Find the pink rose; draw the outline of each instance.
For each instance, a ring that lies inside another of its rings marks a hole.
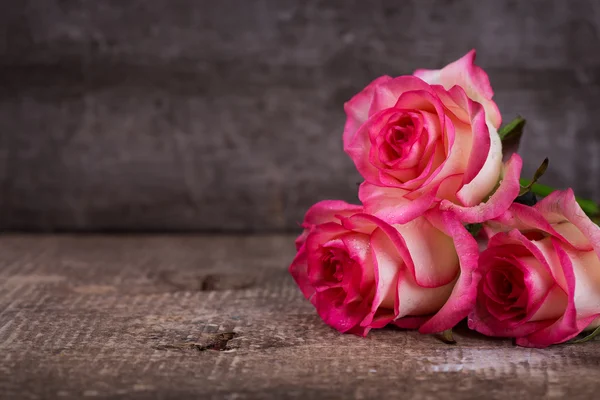
[[[477,267],[478,245],[452,212],[432,210],[404,225],[390,225],[371,215],[362,212],[360,207],[337,201],[324,201],[316,204],[307,212],[304,223],[305,231],[297,240],[298,252],[290,267],[290,272],[304,295],[315,307],[320,317],[329,325],[341,332],[349,332],[364,336],[373,328],[379,328],[391,323],[404,328],[419,328],[422,333],[440,332],[450,328],[466,316],[472,308],[476,293],[476,284],[471,273]]]
[[[551,194],[533,207],[515,204],[503,215],[495,220],[486,223],[485,230],[491,237],[487,249],[481,253],[477,275],[479,279],[477,305],[469,317],[469,327],[489,336],[517,337],[517,345],[531,347],[544,347],[569,340],[584,330],[598,325],[595,321],[600,315],[600,228],[587,217],[577,203],[572,190]]]
[[[519,192],[519,178],[522,162],[519,156],[514,154],[504,167],[502,161],[502,144],[497,132],[501,119],[497,106],[492,100],[493,93],[486,73],[474,63],[475,55],[474,49],[459,60],[435,71],[419,70],[412,76],[389,77],[383,76],[375,80],[345,104],[347,119],[343,136],[344,148],[366,181],[360,186],[359,197],[366,211],[393,223],[405,223],[441,201],[441,209],[454,210],[463,222],[480,222],[498,216],[508,208]],[[398,207],[399,199],[409,200],[404,206]]]

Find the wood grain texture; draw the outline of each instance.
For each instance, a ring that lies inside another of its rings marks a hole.
[[[355,200],[359,177],[341,148],[344,102],[376,76],[407,74],[420,67],[439,68],[474,48],[479,49],[479,63],[489,71],[501,111],[507,120],[520,113],[529,120],[522,152],[526,161],[525,174],[531,174],[546,155],[552,160],[545,182],[561,187],[574,186],[581,195],[600,199],[600,114],[596,113],[600,98],[600,4],[596,0],[500,1],[458,0],[302,1],[292,0],[222,1],[168,0],[132,1],[33,0],[16,2],[3,1],[0,18],[0,228],[39,230],[200,230],[275,231],[294,229],[309,205],[325,198]]]
[[[458,345],[445,345],[433,337],[395,329],[377,330],[365,338],[339,334],[324,325],[293,283],[285,268],[295,253],[291,235],[270,236],[4,236],[0,242],[0,399],[70,399],[93,398],[161,399],[236,399],[327,398],[362,399],[370,398],[455,399],[557,398],[588,399],[595,397],[600,376],[600,342],[557,346],[542,350],[517,348],[507,340],[493,340],[462,330],[456,335]]]

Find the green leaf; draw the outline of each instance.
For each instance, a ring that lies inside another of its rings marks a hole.
[[[600,334],[600,326],[593,331],[587,335],[582,338],[572,340],[568,343],[575,344],[584,343],[591,340],[595,337]]]
[[[499,129],[498,133],[502,141],[508,140],[515,139],[519,137],[523,134],[523,130],[526,123],[526,120],[520,116],[518,116],[506,125]]]
[[[593,200],[581,198],[576,196],[576,200],[584,212],[597,223],[600,222],[600,205]],[[521,186],[526,186],[530,187],[530,191],[541,197],[545,197],[557,190],[555,188],[545,185],[534,183],[530,180],[526,179],[521,179],[520,182]]]
[[[478,236],[482,228],[482,224],[480,223],[476,223],[472,224],[469,224],[465,225],[465,227],[470,234],[474,237]]]
[[[530,191],[532,187],[546,171],[549,163],[549,159],[545,158],[541,165],[538,168],[534,174],[533,179],[530,181],[531,182],[523,187],[522,185],[520,192],[519,191],[519,196],[523,195]]]
[[[600,205],[592,200],[579,198],[580,197],[576,197],[576,199],[582,209],[591,217],[600,217]]]
[[[454,340],[453,336],[452,329],[449,329],[439,333],[438,336],[441,341],[447,344],[454,344],[458,343]]]
[[[546,185],[535,183],[534,183],[529,179],[521,178],[520,181],[520,185],[523,187],[530,187],[530,191],[542,197],[546,197],[547,196],[556,190],[556,189]]]

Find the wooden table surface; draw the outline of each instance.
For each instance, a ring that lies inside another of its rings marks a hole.
[[[374,331],[366,339],[339,334],[324,325],[294,285],[286,269],[294,253],[293,236],[8,236],[0,239],[0,399],[158,398],[162,399],[401,398],[429,399],[516,398],[593,399],[600,387],[600,342],[558,346],[543,350],[519,348],[507,340],[492,340],[463,330],[455,334],[458,345],[446,345],[434,337],[393,329]]]

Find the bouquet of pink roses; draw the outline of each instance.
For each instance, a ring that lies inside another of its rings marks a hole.
[[[343,147],[364,179],[358,193],[362,206],[333,200],[320,201],[309,209],[301,226],[305,229],[296,241],[297,254],[289,269],[304,296],[313,304],[323,321],[337,330],[365,336],[372,329],[391,324],[425,333],[446,333],[467,316],[469,328],[490,336],[516,338],[517,345],[539,347],[564,342],[600,325],[600,227],[591,219],[600,216],[597,204],[576,198],[571,190],[556,191],[536,183],[548,164],[546,159],[531,181],[520,179],[522,160],[515,152],[525,121],[519,117],[501,129],[501,118],[487,74],[475,64],[475,50],[440,70],[418,70],[411,76],[379,77],[345,104],[347,119],[343,134]],[[593,338],[600,328],[581,340]],[[535,194],[545,197],[538,203]]]

